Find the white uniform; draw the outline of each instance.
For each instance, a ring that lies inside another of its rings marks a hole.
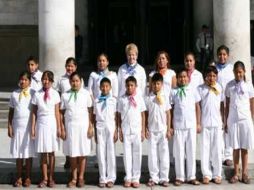
[[[63,151],[66,156],[74,157],[85,156],[89,155],[91,151],[91,139],[88,138],[87,135],[89,124],[89,115],[88,108],[92,107],[92,100],[89,93],[86,89],[81,88],[77,93],[77,98],[75,101],[75,96],[72,95],[72,91],[70,90],[63,94],[61,98],[61,110],[65,110],[64,116],[65,122],[66,135],[66,139],[63,144]]]
[[[170,160],[169,155],[168,140],[166,136],[167,128],[167,116],[166,112],[170,110],[171,106],[169,102],[169,98],[165,95],[161,93],[161,97],[163,101],[162,105],[159,104],[155,94],[151,93],[146,99],[146,105],[148,113],[148,125],[149,129],[150,137],[148,141],[148,164],[151,180],[158,184],[158,183],[163,182],[169,182],[169,174]]]
[[[39,70],[38,70],[32,74],[31,75],[31,85],[30,85],[32,89],[36,90],[34,91],[38,91],[42,88],[42,84],[41,81],[42,75],[43,73]]]
[[[230,98],[229,113],[227,121],[229,138],[229,142],[230,146],[234,149],[253,149],[254,147],[254,140],[253,125],[250,108],[250,99],[254,97],[254,90],[252,84],[248,82],[242,82],[241,84],[242,94],[241,93],[237,93],[236,88],[236,82],[237,81],[233,80],[228,83],[228,84],[226,88],[226,92],[225,93],[226,97]]]
[[[30,88],[28,89],[29,95],[29,96],[25,97],[24,95],[19,101],[20,92],[21,94],[21,89],[15,90],[12,94],[10,98],[10,101],[9,106],[14,109],[14,113],[12,123],[12,125],[14,136],[11,140],[10,152],[13,158],[27,158],[34,157],[35,155],[34,142],[35,141],[30,138],[31,124],[31,98],[35,92],[35,91]]]
[[[163,74],[163,90],[165,94],[166,97],[169,97],[171,93],[172,85],[172,79],[175,75],[176,77],[176,75],[175,71],[171,70],[172,69],[167,69],[167,70],[165,74],[164,76]],[[150,78],[152,78],[152,76],[156,73],[158,72],[156,71],[152,71],[149,75]]]
[[[178,88],[173,89],[172,94],[172,104],[174,105],[173,118],[174,136],[174,140],[173,151],[175,159],[175,163],[176,179],[183,181],[185,180],[185,157],[186,155],[187,177],[187,181],[192,180],[197,178],[195,177],[196,171],[196,116],[195,103],[200,102],[200,97],[197,91],[192,86],[188,85],[185,90],[186,96],[180,97],[177,92]]]
[[[106,77],[110,80],[112,88],[111,89],[110,94],[115,97],[117,98],[118,96],[118,79],[116,73],[112,71],[109,71],[105,73],[105,75],[100,74],[97,72],[92,72],[89,77],[88,84],[88,90],[90,93],[94,98],[94,99],[101,95],[100,87],[100,82],[102,78]]]
[[[225,92],[226,86],[228,82],[234,79],[233,66],[232,64],[228,63],[224,68],[220,68],[218,63],[217,65],[216,63],[216,67],[218,71],[217,82],[221,84],[223,89],[223,92]],[[223,151],[223,160],[233,160],[233,155],[232,157],[233,151],[229,144],[229,137],[228,133],[223,132],[223,144],[224,142]]]
[[[141,173],[142,149],[141,135],[142,127],[142,120],[141,113],[145,111],[146,110],[145,103],[141,95],[137,94],[134,98],[138,106],[134,107],[129,103],[128,95],[123,95],[119,100],[117,110],[121,115],[121,119],[122,123],[121,126],[123,133],[124,158],[125,172],[126,172],[125,181],[135,182],[139,182],[140,177]]]
[[[57,134],[57,126],[55,112],[55,105],[59,103],[60,102],[60,98],[58,92],[51,87],[49,90],[49,97],[50,98],[45,101],[44,100],[44,93],[43,89],[40,90],[36,92],[32,99],[32,104],[37,106],[37,114],[36,125],[35,132],[36,130],[35,143],[35,151],[39,153],[48,153],[56,151],[59,149]]]
[[[113,97],[110,95],[106,100],[102,101],[98,98],[95,100],[94,107],[94,113],[96,116],[97,141],[97,153],[99,169],[100,177],[100,183],[115,182],[116,178],[116,161],[115,154],[114,135],[116,128],[115,118],[117,102],[115,97]]]
[[[210,180],[218,177],[221,178],[222,168],[222,153],[221,155],[222,149],[222,121],[220,109],[221,102],[225,101],[224,100],[224,96],[221,85],[217,83],[215,87],[218,90],[219,94],[217,95],[209,89],[211,88],[205,84],[198,87],[198,89],[201,99],[201,124],[202,128],[201,137],[201,147],[200,145],[201,153],[201,167],[203,176],[209,178]]]
[[[118,92],[119,97],[120,97],[125,94],[126,89],[125,88],[125,81],[129,76],[133,76],[136,78],[137,82],[137,92],[144,96],[145,96],[146,92],[146,75],[145,71],[143,67],[137,63],[131,66],[128,64],[126,63],[121,66],[120,67],[118,71],[118,80],[119,94]],[[129,69],[130,66],[131,68],[132,66],[133,70]]]
[[[195,69],[194,70],[191,75],[191,79],[189,85],[190,85],[194,88],[196,88],[200,85],[204,83],[204,82],[203,78],[202,73]]]

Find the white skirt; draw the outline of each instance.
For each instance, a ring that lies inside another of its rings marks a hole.
[[[230,146],[234,149],[253,149],[254,147],[254,139],[253,124],[252,120],[248,119],[250,120],[241,120],[237,122],[234,123],[230,123],[229,121],[228,131],[229,135],[229,140]]]
[[[31,126],[29,122],[28,123],[29,118],[25,118],[23,119],[13,120],[12,126],[13,128],[14,136],[11,140],[10,151],[12,157],[15,158],[24,158],[24,159],[33,157],[35,156],[35,152],[34,139],[33,141],[30,137],[30,132]]]
[[[88,129],[88,121],[81,120],[79,121],[71,121],[70,119],[66,119],[65,121],[66,135],[66,139],[63,143],[63,151],[66,156],[74,157],[85,156],[90,155],[91,151],[91,139],[89,139],[87,135]]]
[[[35,151],[39,153],[49,153],[54,152],[59,150],[59,138],[57,138],[57,132],[56,121],[55,117],[49,116],[51,117],[47,116],[40,119],[37,119],[36,130],[35,147]]]

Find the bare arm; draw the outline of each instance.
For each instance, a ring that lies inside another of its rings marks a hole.
[[[65,110],[60,110],[60,119],[61,133],[61,137],[64,141],[66,139],[66,135],[65,122],[64,113],[65,115]]]
[[[176,76],[173,76],[172,79],[172,86],[171,84],[172,88],[174,88],[178,85],[177,84]]]
[[[145,111],[141,112],[142,126],[141,137],[142,143],[143,141],[145,138],[146,125],[145,127],[146,121],[145,112],[143,112]]]
[[[123,141],[123,134],[121,126],[122,122],[121,117],[121,113],[117,112],[117,125],[119,133],[119,138],[122,143]]]
[[[254,119],[254,97],[253,97],[251,98],[250,99],[250,107],[252,118],[253,121]]]
[[[169,111],[166,111],[167,121],[167,135],[166,133],[167,138],[171,138],[172,134],[173,136],[173,131],[171,127],[171,110],[167,110]]]
[[[36,105],[32,105],[32,110],[31,115],[32,113],[31,120],[32,118],[31,125],[31,135],[32,139],[35,139],[35,130],[37,129],[35,129],[37,117],[37,113],[38,107]]]
[[[229,114],[229,110],[230,98],[228,97],[226,97],[226,102],[225,115],[225,132],[227,132],[227,127],[228,129],[227,123],[227,119]]]
[[[8,121],[8,135],[11,139],[14,135],[12,126],[12,122],[14,114],[14,108],[9,108]]]
[[[88,134],[88,138],[92,138],[94,134],[93,123],[93,110],[92,112],[93,108],[91,107],[88,108],[89,120]]]
[[[201,119],[201,113],[200,104],[198,101],[195,105],[196,115],[197,129],[197,133],[200,133],[201,131],[201,125],[200,127]]]
[[[145,136],[147,139],[150,138],[149,130],[148,123],[149,112],[147,111],[145,111]]]
[[[115,124],[116,128],[115,126],[114,138],[114,142],[117,142],[118,138],[118,125],[117,127],[118,117],[117,119],[118,116],[116,112],[115,114]]]
[[[55,114],[57,126],[57,137],[61,137],[61,128],[60,113],[60,104],[59,103],[55,105]]]
[[[223,124],[225,124],[225,115],[224,102],[221,102],[220,107],[221,116]]]

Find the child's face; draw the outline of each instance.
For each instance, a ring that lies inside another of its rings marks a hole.
[[[35,61],[31,60],[27,63],[27,68],[30,73],[32,73],[36,72],[37,68],[38,70],[38,65]]]
[[[209,72],[206,76],[206,80],[208,84],[208,85],[212,85],[216,83],[217,77],[217,75],[213,72]]]
[[[70,81],[71,88],[74,90],[79,90],[81,87],[81,82],[80,78],[76,75],[75,76],[74,75]]]
[[[185,59],[185,65],[186,69],[191,70],[193,70],[195,67],[195,60],[193,56],[194,55],[187,55]]]
[[[126,57],[127,55],[127,60],[129,64],[135,64],[137,61],[137,55],[136,51],[131,50],[127,53]]]
[[[98,64],[98,68],[100,71],[104,71],[108,66],[109,63],[106,57],[102,55],[102,57],[101,55],[98,59],[98,63],[96,64]]]
[[[152,82],[152,91],[155,93],[157,93],[161,91],[163,85],[162,81],[154,81],[156,82]]]
[[[223,49],[221,50],[220,50],[217,56],[218,56],[218,59],[219,63],[224,64],[227,62],[229,56],[225,50]]]
[[[77,67],[72,61],[68,63],[65,68],[66,69],[66,73],[69,75],[70,75],[77,70]]]
[[[186,71],[181,72],[178,76],[177,79],[177,81],[178,85],[183,86],[188,84],[189,83],[189,79]]]
[[[167,68],[168,62],[168,60],[166,56],[164,55],[166,54],[160,54],[158,58],[157,62],[159,69],[162,69]]]
[[[42,79],[42,83],[43,87],[44,88],[48,89],[49,88],[52,86],[52,82],[49,80],[48,76],[45,75]]]
[[[104,95],[108,95],[109,94],[111,89],[111,85],[107,82],[103,82],[100,86],[101,93]]]
[[[23,89],[28,88],[30,85],[30,80],[26,77],[28,76],[22,76],[19,81],[20,88]]]
[[[238,81],[243,80],[244,80],[245,72],[243,69],[244,68],[238,67],[234,70],[235,79]]]
[[[135,93],[136,89],[137,86],[135,82],[131,81],[129,81],[126,85],[126,93],[129,95],[131,95]]]

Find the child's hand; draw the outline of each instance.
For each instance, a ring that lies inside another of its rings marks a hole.
[[[95,133],[94,137],[95,143],[98,144],[97,135]]]
[[[145,138],[145,131],[141,131],[141,141],[143,142]]]
[[[122,143],[123,141],[123,134],[121,128],[119,131],[119,138]]]
[[[8,136],[11,138],[15,137],[14,136],[13,128],[12,127],[8,127]]]
[[[118,139],[118,132],[119,131],[115,130],[114,135],[113,139],[114,137],[114,143],[116,143]]]
[[[171,138],[173,135],[173,129],[171,127],[168,131],[167,129],[166,138],[171,139]]]
[[[32,129],[31,132],[31,138],[34,139],[35,139],[35,129]]]
[[[225,124],[224,129],[225,133],[228,133],[228,128],[227,124]]]
[[[57,137],[60,138],[61,138],[61,129],[59,127],[57,130]]]
[[[198,123],[197,125],[197,129],[196,127],[197,133],[200,133],[202,129],[200,125]]]
[[[87,135],[90,140],[94,135],[94,130],[92,126],[90,125],[88,129]]]
[[[61,138],[64,140],[66,140],[66,133],[64,129],[61,131]]]
[[[145,136],[147,140],[148,139],[150,138],[150,134],[149,130],[146,130]]]

